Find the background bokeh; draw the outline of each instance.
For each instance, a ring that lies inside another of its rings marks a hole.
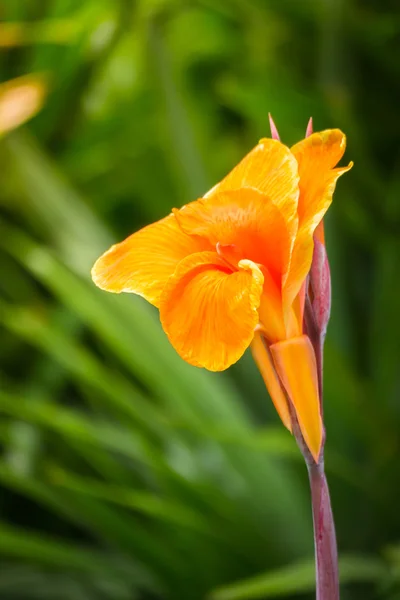
[[[0,597],[4,600],[240,600],[281,597],[310,600],[314,594],[312,530],[307,475],[294,442],[278,420],[258,373],[248,354],[227,373],[213,374],[185,365],[170,347],[160,327],[156,310],[137,297],[107,295],[90,283],[89,272],[94,259],[114,241],[208,191],[262,136],[268,136],[268,110],[273,114],[283,140],[290,145],[303,137],[310,114],[317,130],[340,126],[348,136],[347,161],[354,160],[355,168],[341,179],[325,225],[333,279],[333,311],[325,352],[326,464],[341,551],[342,600],[400,599],[400,393],[399,362],[400,319],[400,117],[400,15],[396,0],[4,0],[0,2],[0,82],[27,74],[48,89],[43,108],[33,120],[0,139],[0,376]]]

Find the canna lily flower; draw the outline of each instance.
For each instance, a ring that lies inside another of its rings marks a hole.
[[[281,420],[291,431],[294,413],[304,440],[316,462],[324,441],[315,353],[309,338],[303,330],[303,311],[314,247],[314,234],[331,202],[337,179],[352,166],[335,168],[345,151],[345,136],[340,130],[332,129],[311,135],[290,148],[276,139],[264,139],[219,183],[202,198],[173,211],[168,216],[144,228],[112,247],[98,259],[92,270],[92,279],[98,287],[114,293],[127,292],[140,295],[159,309],[161,324],[175,350],[188,363],[214,371],[222,371],[237,361],[250,346]]]

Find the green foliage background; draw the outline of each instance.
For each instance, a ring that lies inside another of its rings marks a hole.
[[[46,72],[51,89],[43,111],[29,124],[0,140],[0,332],[0,445],[0,595],[2,599],[97,600],[242,600],[254,598],[313,598],[314,584],[312,530],[306,473],[294,441],[279,422],[256,369],[247,355],[227,373],[211,374],[184,364],[169,345],[159,325],[157,312],[139,298],[112,296],[97,290],[88,278],[92,261],[113,242],[210,189],[268,130],[268,111],[272,112],[282,137],[289,145],[302,138],[310,114],[317,129],[340,127],[348,134],[347,162],[353,158],[356,167],[340,181],[327,221],[327,242],[333,275],[333,312],[326,346],[325,391],[327,438],[326,462],[339,541],[343,600],[400,599],[400,421],[399,338],[400,260],[399,43],[400,16],[396,1],[323,0],[1,0],[0,44],[13,29],[14,46],[0,49],[0,76],[2,81],[30,72]]]

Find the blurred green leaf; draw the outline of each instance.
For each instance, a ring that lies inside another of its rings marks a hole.
[[[284,597],[293,594],[301,594],[315,589],[315,570],[314,561],[310,560],[267,573],[248,580],[220,588],[211,593],[209,598],[213,600],[248,600],[258,598],[267,598]],[[373,558],[356,556],[342,556],[340,560],[340,576],[341,584],[360,582],[375,583],[380,581],[387,573],[387,568],[383,562]]]
[[[115,574],[118,574],[118,569],[110,563],[107,557],[88,549],[81,548],[75,545],[69,544],[64,541],[60,541],[12,527],[4,523],[0,523],[0,553],[4,556],[10,557],[17,556],[21,558],[53,566],[77,569],[77,570],[101,572],[105,569],[112,572],[115,568]]]

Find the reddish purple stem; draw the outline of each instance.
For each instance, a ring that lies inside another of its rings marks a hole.
[[[323,460],[318,464],[307,464],[308,468],[311,492],[314,529],[315,552],[316,564],[316,600],[339,600],[339,586],[337,549],[335,529],[328,486],[324,471]]]
[[[301,443],[297,440],[306,462],[308,470],[310,483],[313,516],[316,569],[316,600],[339,600],[340,593],[339,588],[338,561],[336,536],[328,486],[324,471],[323,446],[318,464],[312,459],[309,452],[304,449],[304,441]],[[321,416],[323,412],[323,350],[325,334],[330,312],[330,278],[329,267],[324,246],[316,241],[314,250],[313,263],[310,275],[310,280],[314,295],[313,304],[308,294],[305,302],[304,321],[305,329],[313,345],[316,357],[321,405]]]

